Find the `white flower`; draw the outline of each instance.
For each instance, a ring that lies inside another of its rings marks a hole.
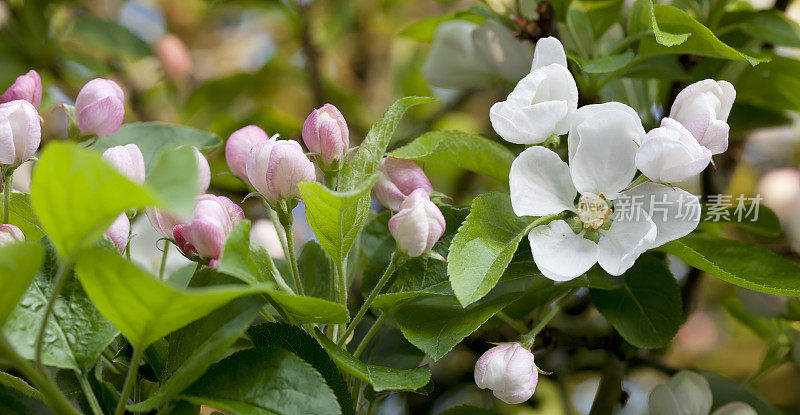
[[[495,76],[494,71],[477,50],[473,37],[479,27],[477,23],[461,20],[450,20],[437,26],[429,55],[422,69],[423,76],[430,84],[438,87],[452,89],[461,89],[490,84]]]
[[[645,135],[640,119],[634,110],[623,104],[612,102],[582,107],[575,114],[568,138],[569,166],[554,152],[543,147],[532,147],[522,152],[512,164],[510,175],[511,200],[514,211],[518,216],[541,216],[572,211],[583,228],[577,235],[566,220],[555,220],[547,225],[534,228],[529,235],[534,260],[544,276],[557,281],[566,281],[580,276],[597,263],[611,275],[620,275],[632,266],[637,257],[647,250],[683,236],[696,229],[700,214],[687,218],[681,217],[679,209],[699,205],[696,197],[682,190],[651,182],[626,190],[635,174],[636,141]],[[624,198],[617,200],[624,189]]]
[[[636,155],[636,166],[645,176],[654,181],[664,183],[672,183],[684,181],[695,176],[704,170],[710,162],[712,154],[708,148],[701,146],[691,133],[680,123],[670,118],[663,118],[661,127],[651,130],[644,138]]]
[[[576,84],[566,65],[566,59],[563,47],[557,39],[550,37],[538,40],[535,50],[531,72],[517,84],[505,101],[495,103],[490,110],[490,120],[495,131],[506,141],[521,144],[539,144],[554,134],[562,135],[569,130],[570,120],[577,107],[578,93]]]
[[[474,374],[475,384],[482,389],[490,389],[497,398],[509,404],[518,404],[529,400],[534,392],[538,382],[538,372],[534,362],[534,355],[527,349],[518,343],[505,343],[492,348],[485,352],[476,363]]]
[[[737,93],[729,82],[706,79],[690,85],[681,91],[677,96],[671,108],[669,117],[683,124],[694,136],[702,146],[708,148],[712,154],[718,154],[727,150],[729,130],[727,120]]]

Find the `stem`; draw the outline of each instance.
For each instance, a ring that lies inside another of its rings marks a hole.
[[[568,216],[570,212],[565,213],[553,214],[540,217],[529,224],[526,228],[524,232],[526,234],[530,232],[533,228],[544,225],[548,224],[555,220],[564,218]]]
[[[267,311],[262,308],[259,311],[260,314],[266,321],[274,323],[277,322],[274,317],[270,315]]]
[[[525,334],[528,330],[526,326],[520,322],[514,319],[505,313],[501,311],[494,316],[501,320],[508,325],[518,332],[520,334]]]
[[[390,315],[393,314],[394,310],[390,310],[382,313],[374,323],[359,344],[353,355],[358,358],[363,352],[370,341],[378,331],[383,324]]]
[[[404,256],[395,252],[392,256],[391,260],[384,273],[368,296],[364,303],[359,310],[345,331],[340,338],[338,343],[341,347],[355,328],[371,305],[375,298],[380,292],[383,287],[388,281],[390,277],[395,270],[404,259]]]
[[[278,217],[277,213],[266,201],[263,197],[259,197],[263,206],[267,212],[273,225],[275,229],[282,247],[284,254],[288,251],[286,240],[286,236],[284,233],[284,228],[278,225],[281,223]]]
[[[292,274],[297,292],[301,296],[305,296],[304,291],[300,277],[297,262],[295,255],[293,238],[291,237],[292,233],[292,227],[291,212],[286,215],[289,220],[283,225],[287,236],[286,240],[287,242],[287,248],[286,255],[291,267]]]
[[[346,306],[347,302],[348,292],[348,288],[347,279],[345,273],[343,260],[342,263],[335,264],[336,272],[336,279],[338,287],[338,293],[340,302]]]
[[[623,362],[619,361],[613,353],[609,353],[606,363],[603,370],[603,374],[593,403],[589,415],[593,415],[610,414],[614,412],[614,408],[619,402],[622,392],[622,382],[625,370],[625,366]]]
[[[145,348],[136,345],[133,350],[133,355],[130,361],[128,371],[123,386],[122,392],[117,406],[114,415],[120,415],[124,414],[126,404],[133,388],[134,379],[135,379],[138,372],[138,366]]]
[[[89,404],[94,415],[103,415],[103,412],[97,399],[97,398],[85,373],[76,373],[76,376],[79,382],[81,388]]]
[[[168,252],[171,243],[167,240],[165,240],[165,243],[159,270],[159,279],[162,280],[164,279],[164,274],[167,260]]]
[[[67,270],[71,269],[73,260],[70,256],[66,261],[61,264],[54,279],[53,288],[48,299],[47,304],[37,336],[35,345],[35,359],[37,367],[40,369],[42,368],[41,357],[43,345],[43,339],[49,319],[52,313],[56,297],[57,297],[66,282]]]
[[[575,289],[574,288],[569,291],[560,299],[556,303],[532,330],[520,337],[524,338],[523,346],[529,349],[532,347],[536,337],[559,312],[563,303],[571,296]]]
[[[55,413],[59,414],[80,415],[80,413],[70,402],[50,379],[47,375],[37,370],[26,360],[19,355],[13,348],[6,337],[0,331],[0,353],[8,359],[24,376],[30,380],[33,384],[42,394],[45,402]]]
[[[3,213],[3,224],[8,223],[9,218],[9,214],[10,200],[12,191],[13,183],[13,171],[8,171],[4,173]]]

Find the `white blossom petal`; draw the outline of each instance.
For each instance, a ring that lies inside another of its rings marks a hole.
[[[568,139],[568,151],[569,155],[568,160],[571,163],[580,142],[581,136],[572,131],[577,127],[589,119],[595,118],[598,113],[605,111],[621,111],[630,115],[632,121],[639,120],[637,124],[642,125],[639,116],[634,109],[627,105],[619,102],[612,101],[600,104],[594,104],[586,105],[580,108],[573,114]],[[642,126],[640,131],[640,135],[635,142],[640,143],[640,138],[645,136],[645,132]]]
[[[574,233],[569,225],[564,220],[556,220],[547,225],[536,227],[530,232],[529,237],[532,252],[535,263],[544,276],[555,281],[565,281],[573,279],[585,273],[597,262],[597,244]]]
[[[608,230],[602,233],[602,237],[598,244],[598,262],[605,271],[612,275],[620,275],[630,268],[638,257],[652,246],[657,234],[657,229],[654,223],[643,215],[646,220],[636,221],[628,221],[620,219],[615,219]]]
[[[640,207],[646,215],[632,219],[641,221],[650,218],[657,228],[657,234],[653,244],[653,248],[660,246],[667,242],[683,237],[696,229],[700,219],[700,204],[697,197],[681,189],[651,182],[646,182],[623,192],[624,199],[632,208]],[[620,208],[615,203],[615,215],[619,213]]]
[[[552,151],[540,146],[534,146],[524,151],[516,158],[512,164],[509,176],[509,181],[512,204],[515,213],[519,216],[540,216],[557,213],[567,210],[574,210],[574,200],[577,192],[572,183],[568,165],[562,161],[558,155]]]
[[[536,44],[531,70],[534,70],[552,64],[557,64],[566,68],[567,64],[566,55],[562,44],[556,37],[546,37],[538,40]]]

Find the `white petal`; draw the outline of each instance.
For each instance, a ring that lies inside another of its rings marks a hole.
[[[425,79],[431,84],[442,88],[461,89],[481,85],[485,85],[491,82],[494,72],[478,53],[474,45],[473,34],[478,29],[478,24],[462,20],[451,20],[437,26],[429,55],[422,69]]]
[[[712,154],[719,154],[724,152],[728,149],[729,133],[729,126],[726,122],[717,120],[712,120],[706,129],[705,134],[700,141],[700,144],[710,150]]]
[[[533,55],[529,43],[515,37],[510,29],[496,20],[490,19],[482,23],[472,35],[476,50],[494,69],[506,79],[512,82],[517,82],[529,72],[529,64]]]
[[[567,62],[565,52],[562,44],[556,37],[546,37],[538,40],[536,44],[531,70],[533,70],[552,64],[557,64],[567,68]]]
[[[615,220],[608,231],[603,232],[603,236],[598,245],[598,264],[611,275],[620,275],[630,268],[641,254],[651,247],[657,235],[657,228],[651,220],[634,221]]]
[[[529,237],[534,261],[544,276],[556,281],[565,281],[573,279],[588,271],[597,261],[597,244],[574,233],[568,224],[562,220],[556,220],[547,225],[536,227],[530,232]]]
[[[696,228],[700,219],[700,205],[697,197],[681,189],[651,182],[647,182],[625,191],[622,196],[615,204],[615,215],[621,214],[623,202],[630,207],[640,207],[653,222],[657,229],[657,234],[652,247],[657,247],[688,234]],[[628,212],[637,212],[634,208]],[[645,218],[638,218],[638,220],[645,220]]]
[[[627,105],[619,102],[606,102],[608,103],[586,105],[580,108],[573,114],[568,139],[569,163],[571,163],[580,142],[580,135],[573,133],[573,129],[580,125],[588,119],[595,117],[599,113],[605,111],[622,111],[630,115],[631,120],[639,120],[638,122],[641,126],[641,122],[639,116],[634,109]],[[642,126],[640,137],[644,137],[645,132]],[[637,139],[637,143],[641,142]]]
[[[541,216],[574,209],[574,200],[577,192],[572,183],[568,165],[562,161],[558,155],[551,150],[538,146],[534,146],[522,152],[513,162],[509,176],[509,181],[512,204],[515,213],[519,216]]]
[[[636,172],[635,157],[637,148],[636,144],[645,134],[639,116],[634,117],[626,111],[614,110],[606,110],[595,113],[571,129],[570,136],[575,138],[576,148],[570,162],[571,173],[576,189],[581,193],[603,194],[609,201],[615,199],[620,191],[629,185]]]

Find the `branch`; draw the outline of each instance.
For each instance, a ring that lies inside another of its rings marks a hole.
[[[625,364],[618,359],[613,353],[608,353],[608,357],[603,370],[602,378],[589,414],[590,415],[598,415],[613,414],[615,406],[619,403],[622,396],[622,382],[625,371]]]

